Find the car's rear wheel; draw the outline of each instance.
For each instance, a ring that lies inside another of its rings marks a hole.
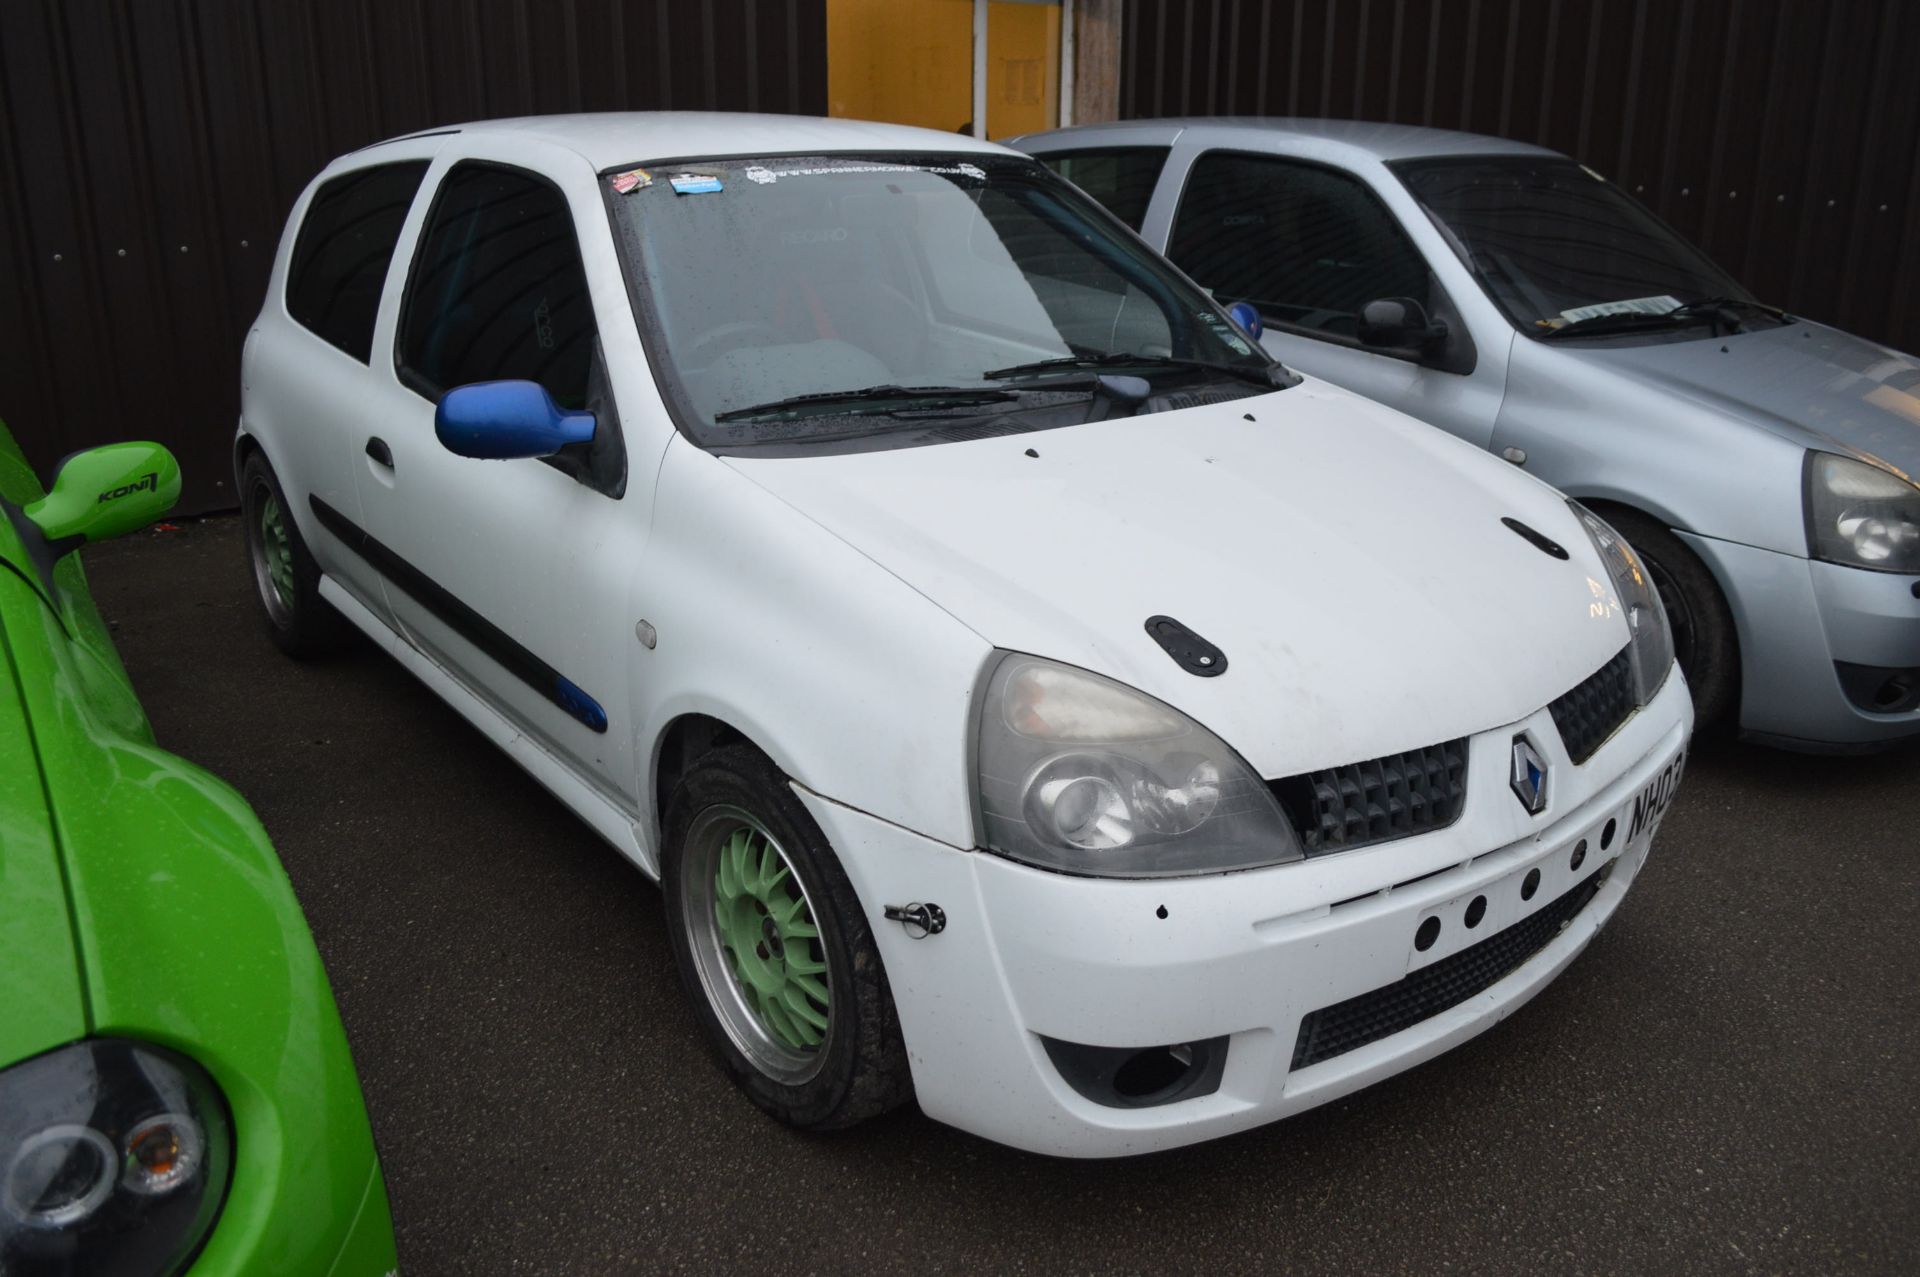
[[[1606,510],[1602,516],[1621,533],[1646,562],[1669,619],[1677,662],[1686,676],[1694,702],[1697,729],[1720,726],[1735,710],[1739,686],[1738,642],[1731,611],[1708,567],[1683,543],[1657,521],[1629,510]]]
[[[243,518],[251,574],[272,640],[286,653],[303,659],[339,650],[347,636],[346,623],[318,593],[320,572],[292,517],[280,484],[263,454],[254,451],[242,465],[240,473]]]
[[[670,932],[681,977],[708,1039],[726,1072],[760,1107],[792,1126],[820,1130],[845,1127],[898,1105],[912,1093],[907,1062],[886,977],[863,910],[823,835],[773,764],[751,746],[735,745],[705,755],[677,785],[668,803],[662,880]]]

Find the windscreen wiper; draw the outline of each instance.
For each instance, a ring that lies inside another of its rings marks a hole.
[[[1626,312],[1588,316],[1536,334],[1543,340],[1556,340],[1572,336],[1598,335],[1680,327],[1698,323],[1716,324],[1718,320],[1710,313],[1687,314],[1682,310],[1659,312]]]
[[[982,376],[994,380],[1044,375],[1052,372],[1086,369],[1136,368],[1140,367],[1201,370],[1250,382],[1269,389],[1281,389],[1297,384],[1277,363],[1258,367],[1242,367],[1183,357],[1111,352],[1097,355],[1070,355],[985,371]]]
[[[1791,317],[1781,309],[1750,298],[1725,296],[1700,299],[1685,303],[1667,312],[1669,316],[1687,317],[1697,314],[1715,315],[1730,310],[1757,311],[1783,323],[1791,322]]]
[[[1019,397],[1012,391],[993,387],[947,387],[929,386],[909,387],[892,384],[885,384],[856,389],[801,394],[720,413],[713,418],[716,423],[738,421],[790,412],[845,410],[850,413],[872,412],[881,413],[902,411],[903,407],[931,408],[1012,401]]]
[[[1723,321],[1737,332],[1738,320],[1724,313],[1729,310],[1749,310],[1761,312],[1781,322],[1791,322],[1791,317],[1780,309],[1748,298],[1730,297],[1714,297],[1694,300],[1660,312],[1631,311],[1589,316],[1540,333],[1542,339],[1556,339],[1571,335],[1590,335],[1674,327],[1704,322],[1712,326],[1717,334]]]

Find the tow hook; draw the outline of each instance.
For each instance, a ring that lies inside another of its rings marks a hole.
[[[883,914],[886,919],[900,922],[909,936],[916,939],[938,934],[946,929],[947,921],[945,911],[937,904],[914,902],[903,906],[889,905],[883,906]]]

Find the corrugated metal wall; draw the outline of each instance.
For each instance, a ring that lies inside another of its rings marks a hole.
[[[825,112],[825,0],[0,0],[0,225],[8,282],[0,292],[0,411],[41,473],[68,450],[121,438],[156,438],[177,450],[187,478],[183,512],[232,505],[229,444],[237,411],[237,359],[287,213],[306,181],[332,157],[386,136],[468,119],[559,111],[674,108]]]
[[[1423,124],[1517,138],[1568,152],[1627,187],[1765,300],[1909,351],[1920,350],[1920,47],[1920,4],[1910,0],[1157,0],[1128,0],[1123,46],[1121,116],[1260,114],[1335,117]]]

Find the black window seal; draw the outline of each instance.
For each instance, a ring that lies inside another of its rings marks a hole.
[[[1210,147],[1197,152],[1182,175],[1167,235],[1167,255],[1169,260],[1195,171],[1205,159],[1218,156],[1267,161],[1321,171],[1351,181],[1371,201],[1406,247],[1427,271],[1435,303],[1430,314],[1448,323],[1448,350],[1438,358],[1423,356],[1417,352],[1368,345],[1353,337],[1299,325],[1262,311],[1263,322],[1286,333],[1461,376],[1470,375],[1477,366],[1477,348],[1459,310],[1427,256],[1411,238],[1401,220],[1362,176],[1347,167],[1285,153],[1228,147]],[[1234,298],[1251,302],[1271,299]]]

